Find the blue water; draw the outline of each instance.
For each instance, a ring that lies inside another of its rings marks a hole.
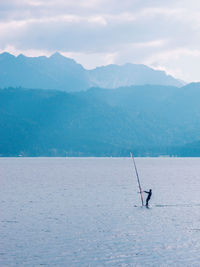
[[[141,208],[136,178],[131,160],[127,158],[0,158],[0,266],[95,266],[199,266],[200,236],[200,158],[135,158],[143,189],[148,190],[152,188],[153,194],[150,204],[150,209]]]

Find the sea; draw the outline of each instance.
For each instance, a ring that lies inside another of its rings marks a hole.
[[[200,266],[200,158],[135,158],[142,189],[147,191],[152,188],[152,195],[149,208],[142,206],[133,161],[129,158],[24,158],[0,158],[0,266],[4,267],[27,266],[95,267],[110,266],[153,266]],[[148,196],[144,192],[144,199]]]

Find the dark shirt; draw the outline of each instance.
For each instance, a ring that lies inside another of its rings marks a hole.
[[[148,198],[150,198],[152,194],[152,191],[143,191],[148,194]]]

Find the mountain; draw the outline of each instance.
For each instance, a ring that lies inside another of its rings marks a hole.
[[[0,148],[0,156],[15,156],[19,155],[34,156],[51,156],[82,155],[109,155],[113,153],[118,153],[119,149],[124,150],[123,145],[120,149],[120,145],[123,141],[123,136],[116,135],[119,129],[125,127],[123,118],[124,114],[119,110],[113,108],[106,104],[99,101],[95,103],[76,94],[70,94],[52,90],[36,90],[16,89],[11,88],[0,91],[0,135],[1,139]],[[116,123],[116,114],[118,114],[119,123]],[[109,123],[113,120],[113,124]]]
[[[122,66],[112,65],[97,68],[93,70],[86,70],[81,65],[76,63],[73,59],[67,58],[58,53],[56,53],[49,57],[42,56],[38,57],[27,57],[23,55],[20,55],[16,57],[8,53],[2,53],[0,56],[0,84],[1,88],[10,87],[8,86],[15,87],[31,88],[42,89],[54,89],[69,92],[73,92],[85,90],[93,86],[96,86],[106,88],[115,88],[121,86],[148,84],[157,84],[166,85],[181,86],[181,82],[168,75],[161,71],[155,70],[143,65],[126,64]]]
[[[165,73],[164,71],[155,70],[144,65],[140,64],[132,64],[128,63],[122,66],[114,65],[110,65],[102,67],[98,67],[95,69],[89,71],[90,82],[99,87],[106,88],[115,88],[123,86],[140,85],[150,84],[157,85],[169,85],[178,87],[183,86],[183,82],[180,81]]]
[[[177,150],[177,156],[182,157],[199,157],[200,155],[200,137],[199,140],[194,142],[188,143],[183,146],[179,147]]]
[[[8,53],[0,54],[0,84],[2,88],[11,86],[18,87],[48,89],[55,89],[65,91],[75,91],[86,90],[90,85],[87,75],[86,70],[79,64],[78,64],[72,59],[67,58],[57,53],[53,54],[50,58],[44,56],[38,57],[25,57],[24,55],[20,55],[16,57]]]
[[[0,156],[16,156],[20,155],[31,156],[128,156],[130,151],[134,151],[134,155],[141,156],[177,155],[182,156],[200,156],[200,107],[199,103],[200,93],[200,83],[193,83],[181,88],[170,86],[156,86],[150,85],[123,87],[113,90],[94,88],[81,92],[69,93],[53,90],[46,90],[15,88],[0,89]]]

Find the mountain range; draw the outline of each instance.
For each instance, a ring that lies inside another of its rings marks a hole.
[[[36,57],[27,57],[23,55],[15,56],[5,52],[0,55],[0,88],[11,87],[17,87],[41,89],[51,89],[60,90],[68,92],[73,92],[86,90],[92,87],[115,88],[123,86],[140,85],[150,84],[151,85],[167,85],[181,87],[184,83],[176,79],[162,71],[156,70],[141,64],[126,64],[121,66],[117,65],[110,65],[96,68],[92,70],[87,70],[73,60],[74,59],[67,58],[58,53],[56,53],[49,57],[44,56]]]
[[[200,156],[200,83],[192,83],[187,85],[162,71],[155,70],[143,65],[131,64],[119,65],[110,65],[96,68],[92,70],[87,70],[73,60],[56,53],[49,57],[27,57],[23,55],[15,56],[8,53],[1,53],[0,59],[0,156],[128,156],[131,150],[137,156],[158,156],[162,155],[179,156]]]
[[[85,91],[70,93],[53,90],[25,89],[21,88],[9,88],[0,90],[0,156],[7,156],[123,156],[128,156],[131,150],[137,156],[157,156],[161,155],[190,156],[200,156],[200,84],[193,83],[182,87],[155,85],[126,86],[111,90],[99,88],[92,88]]]

